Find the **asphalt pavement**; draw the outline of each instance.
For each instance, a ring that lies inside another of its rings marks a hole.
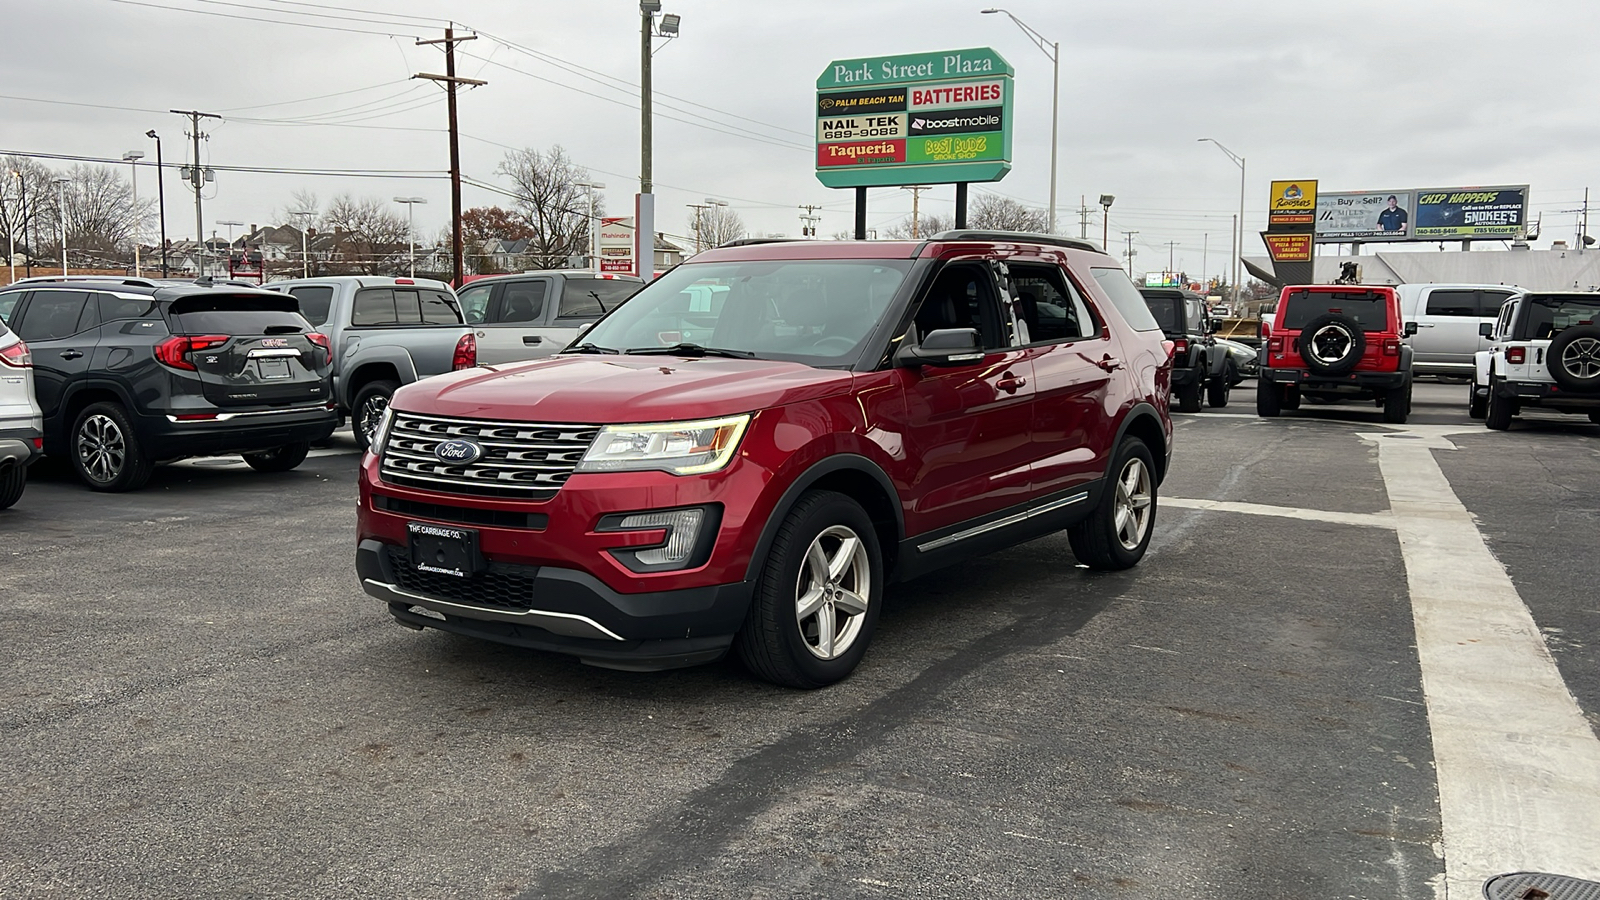
[[[1374,406],[1312,406],[1274,421],[1256,419],[1248,381],[1227,408],[1176,418],[1177,444],[1149,557],[1132,572],[1097,575],[1077,567],[1063,537],[1049,537],[891,589],[871,652],[853,678],[826,691],[794,692],[756,681],[733,662],[653,675],[589,669],[567,659],[394,626],[383,606],[359,591],[352,569],[356,452],[346,435],[291,474],[259,474],[233,459],[197,460],[161,468],[146,491],[92,495],[47,461],[16,508],[0,514],[0,737],[1,897],[994,897],[1377,898],[1438,896],[1446,876],[1476,875],[1479,863],[1451,852],[1487,823],[1459,821],[1448,748],[1427,623],[1415,619],[1420,569],[1435,551],[1408,543],[1394,460],[1434,460],[1521,598],[1586,729],[1570,739],[1580,755],[1600,722],[1596,531],[1600,429],[1579,419],[1533,415],[1502,434],[1466,419],[1466,385],[1418,384],[1412,427],[1385,428]],[[1549,835],[1551,857],[1591,835]],[[1414,431],[1415,448],[1361,437]],[[1487,678],[1485,710],[1504,702]],[[1522,858],[1541,862],[1538,835]],[[1515,771],[1494,783],[1524,789]]]

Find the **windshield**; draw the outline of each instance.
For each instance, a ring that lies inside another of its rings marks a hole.
[[[821,366],[844,364],[854,358],[888,307],[912,265],[910,260],[788,260],[685,264],[649,284],[581,338],[580,344],[619,350],[653,350],[687,344]]]
[[[1381,332],[1388,328],[1388,319],[1386,295],[1378,292],[1332,291],[1294,291],[1287,296],[1282,325],[1285,330],[1300,330],[1313,320],[1327,314],[1338,314],[1353,319],[1367,332]]]
[[[1591,325],[1600,320],[1600,295],[1585,294],[1581,295],[1531,295],[1526,298],[1527,312],[1524,316],[1518,339],[1527,340],[1551,340],[1566,328],[1579,325]]]

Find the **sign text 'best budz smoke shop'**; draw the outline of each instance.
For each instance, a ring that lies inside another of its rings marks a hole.
[[[816,123],[817,169],[818,179],[828,187],[896,186],[923,183],[990,182],[1002,179],[1011,168],[1013,68],[991,48],[976,49],[833,61],[817,80]]]

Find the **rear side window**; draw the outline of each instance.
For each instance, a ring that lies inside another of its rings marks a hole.
[[[1377,292],[1337,291],[1302,291],[1290,292],[1283,302],[1287,304],[1283,311],[1282,328],[1289,330],[1299,330],[1314,319],[1327,314],[1338,314],[1354,319],[1366,332],[1380,332],[1388,329],[1388,305],[1386,295]]]
[[[9,322],[12,313],[21,298],[27,295],[27,291],[11,291],[0,294],[0,323]]]
[[[34,291],[17,330],[23,341],[42,341],[63,338],[76,334],[90,294],[80,291],[59,291]]]
[[[173,334],[214,334],[231,335],[298,334],[310,330],[309,324],[294,308],[295,302],[292,297],[273,298],[269,296],[208,295],[175,299],[167,310]]]
[[[469,323],[476,324],[484,322],[493,288],[489,285],[480,285],[464,289],[458,295],[458,300],[465,319]]]
[[[357,292],[353,306],[352,319],[352,326],[380,326],[397,324],[395,301],[395,291],[386,287],[376,289],[364,289]]]
[[[1480,316],[1476,290],[1434,290],[1428,298],[1425,312],[1429,315],[1455,317],[1476,317]]]
[[[1059,270],[1043,267],[1010,265],[1011,283],[1018,301],[1019,311],[1028,329],[1029,342],[1034,343],[1051,343],[1073,340],[1088,336],[1096,330],[1085,305],[1074,290],[1062,280]]]
[[[513,282],[505,285],[502,290],[500,311],[495,321],[505,323],[531,323],[541,321],[543,317],[544,304],[547,291],[547,281],[539,281]]]
[[[1152,314],[1143,297],[1121,268],[1091,268],[1091,273],[1112,304],[1133,329],[1139,331],[1155,331],[1162,329]]]
[[[296,298],[299,303],[301,314],[311,325],[318,326],[325,324],[329,317],[334,291],[333,286],[302,286],[288,289],[288,293]]]
[[[643,286],[639,283],[615,279],[569,278],[566,282],[557,314],[558,318],[597,319],[614,308]]]
[[[97,295],[100,322],[112,322],[121,320],[159,317],[159,305],[151,298],[131,299],[102,293]]]
[[[424,289],[417,292],[423,323],[437,325],[463,325],[463,318],[458,309],[455,299],[441,291]]]

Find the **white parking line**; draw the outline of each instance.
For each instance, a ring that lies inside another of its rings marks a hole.
[[[1158,500],[1159,505],[1205,511],[1217,511],[1270,516],[1331,523],[1394,529],[1396,525],[1390,513],[1355,513],[1296,508],[1241,502],[1169,497],[1163,497]]]

